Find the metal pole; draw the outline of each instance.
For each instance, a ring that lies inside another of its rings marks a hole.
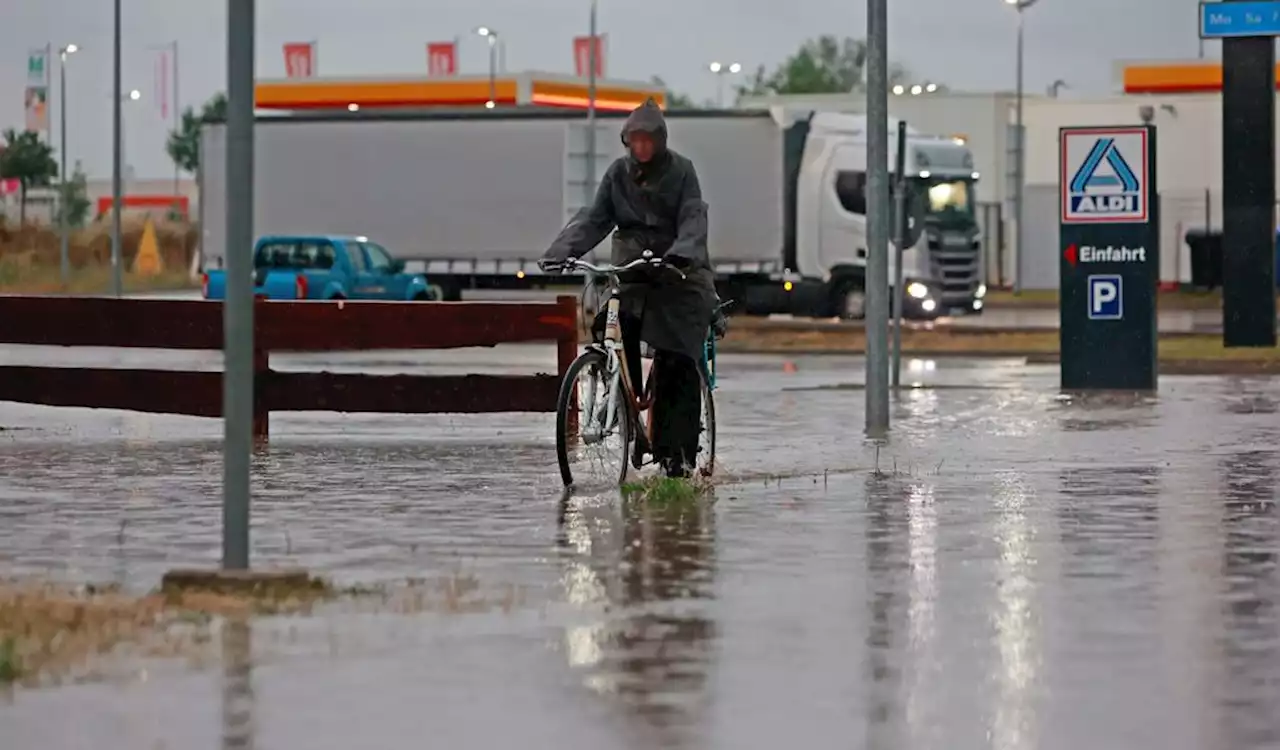
[[[490,108],[496,107],[496,36],[491,32],[488,37],[489,49],[489,102]]]
[[[254,374],[253,369],[254,317],[252,267],[254,187],[254,83],[255,0],[228,0],[228,76],[226,192],[226,295],[224,303],[225,370],[224,383],[223,568],[242,569],[249,568],[250,465],[252,438]]]
[[[890,236],[888,153],[888,103],[887,0],[867,0],[868,18],[868,81],[866,110],[868,121],[867,162],[867,215],[868,237],[866,272],[866,433],[873,437],[884,437],[889,430],[888,346],[888,251]]]
[[[66,287],[69,283],[69,227],[68,204],[67,159],[67,105],[66,82],[66,52],[59,50],[60,83],[60,102],[59,106],[60,116],[60,194],[59,198],[60,260],[60,276],[62,285]]]
[[[122,262],[121,219],[123,186],[122,181],[122,113],[123,102],[122,83],[121,22],[121,0],[114,0],[113,85],[112,144],[112,218],[111,241],[112,285],[114,296],[121,297],[123,293]]]
[[[894,229],[896,235],[895,248],[895,265],[893,291],[893,320],[892,385],[896,390],[900,385],[903,308],[905,299],[903,259],[904,251],[909,238],[907,208],[907,181],[905,173],[906,131],[906,121],[899,121],[897,134],[895,214],[897,225]]]
[[[1016,95],[1015,138],[1016,145],[1015,162],[1015,186],[1014,216],[1015,228],[1015,259],[1014,294],[1020,294],[1024,283],[1025,237],[1023,215],[1024,193],[1025,145],[1023,117],[1024,80],[1024,3],[1019,3],[1017,7]]]
[[[180,128],[179,71],[178,55],[179,51],[179,44],[176,39],[173,43],[172,74],[172,98],[173,130],[176,134]],[[174,163],[173,186],[173,192],[175,204],[174,208],[176,213],[180,191],[180,167],[176,159]]]
[[[598,0],[592,0],[590,8],[589,36],[588,105],[586,143],[586,156],[585,207],[593,202],[596,189],[596,163],[597,149],[596,126],[597,72],[598,65],[597,30]]]

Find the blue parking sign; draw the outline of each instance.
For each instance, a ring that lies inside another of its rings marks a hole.
[[[1123,318],[1123,292],[1122,277],[1118,275],[1091,275],[1087,278],[1088,300],[1088,318],[1092,320],[1119,320]]]

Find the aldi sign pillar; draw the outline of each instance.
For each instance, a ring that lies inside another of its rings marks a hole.
[[[1156,184],[1156,134],[1154,126],[1133,127],[1069,127],[1060,130],[1060,324],[1061,384],[1062,390],[1155,390],[1157,386],[1157,327],[1156,298],[1159,269],[1159,229]]]

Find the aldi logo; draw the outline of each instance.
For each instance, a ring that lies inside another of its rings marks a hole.
[[[1141,224],[1149,221],[1146,179],[1148,174],[1149,154],[1148,131],[1144,128],[1064,128],[1060,135],[1062,210],[1061,223],[1111,223]]]

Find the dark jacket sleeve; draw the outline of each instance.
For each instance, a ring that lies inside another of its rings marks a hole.
[[[612,194],[612,185],[617,166],[616,161],[606,172],[597,191],[592,205],[582,209],[566,224],[544,255],[545,260],[562,261],[583,256],[604,240],[615,227],[616,223]]]
[[[677,222],[677,237],[665,256],[679,257],[695,267],[710,267],[709,253],[707,248],[708,234],[708,206],[702,199],[700,185],[696,171],[691,162],[687,162],[682,187]]]

